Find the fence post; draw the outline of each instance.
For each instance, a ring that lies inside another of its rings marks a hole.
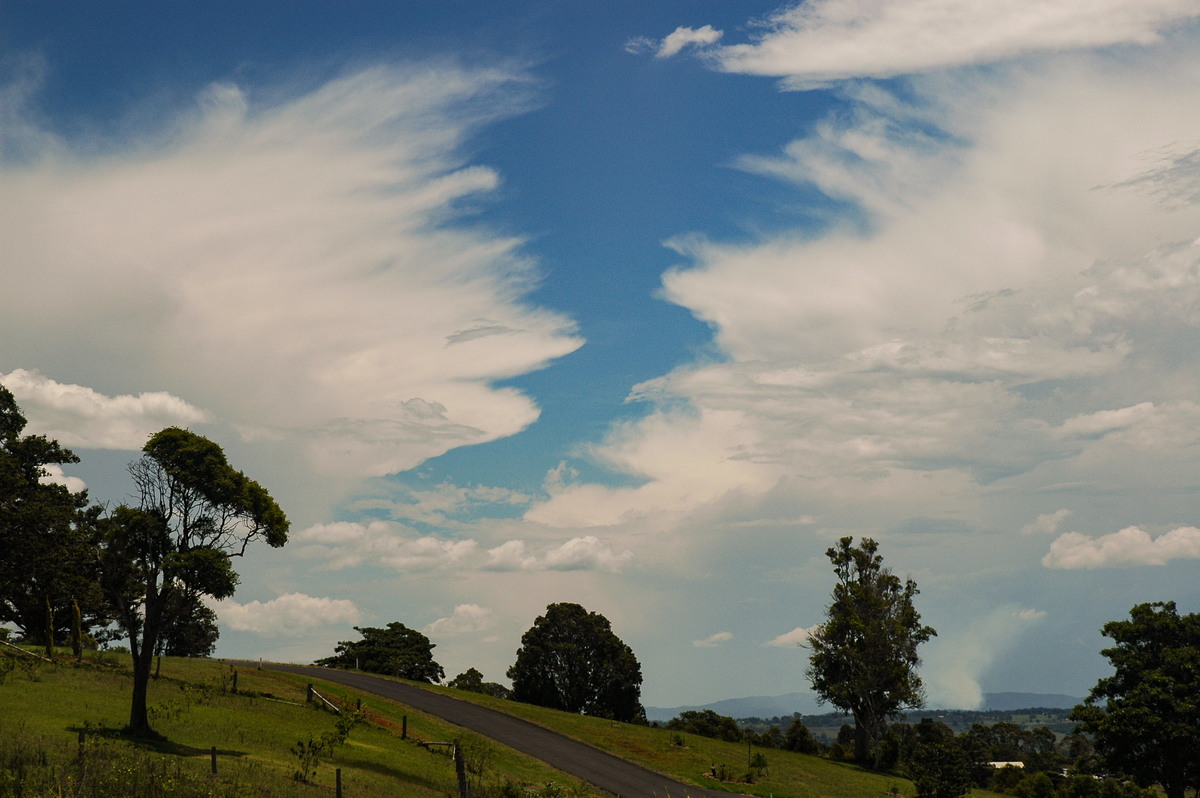
[[[406,741],[407,737],[407,724],[408,720],[405,714],[402,718],[401,739]]]
[[[217,775],[217,750],[216,746],[212,746],[211,751],[211,773],[213,776]]]
[[[469,798],[468,793],[468,788],[465,769],[465,765],[459,740],[455,739],[453,745],[453,749],[459,794],[459,798]]]
[[[341,768],[337,768],[335,772],[336,778],[336,798],[342,798],[343,795],[342,790],[342,772]]]
[[[232,673],[232,681],[231,692],[236,695],[238,691],[238,673],[235,668]]]
[[[310,682],[307,686],[306,703],[312,703],[314,690],[313,686]]]

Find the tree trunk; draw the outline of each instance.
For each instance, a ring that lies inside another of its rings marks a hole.
[[[54,630],[53,611],[48,594],[45,597],[45,655],[47,659],[53,659],[54,653]]]
[[[872,764],[870,753],[870,738],[868,726],[862,718],[855,717],[855,760],[862,765],[867,766]]]
[[[152,661],[152,650],[142,646],[134,657],[131,708],[128,730],[131,734],[139,736],[148,734],[152,731],[148,719],[148,708],[147,701]]]

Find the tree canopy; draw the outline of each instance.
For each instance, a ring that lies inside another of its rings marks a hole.
[[[640,666],[631,649],[613,633],[610,622],[602,615],[588,611],[578,604],[558,603],[548,605],[545,615],[539,616],[522,637],[516,660],[506,673],[513,683],[513,698],[526,703],[628,722],[645,722],[645,713],[640,701],[642,677]]]
[[[141,734],[150,730],[146,709],[146,693],[153,656],[162,641],[177,642],[177,634],[192,620],[201,596],[224,598],[232,595],[239,580],[230,558],[242,555],[249,543],[261,539],[274,548],[287,541],[287,517],[263,487],[230,466],[220,446],[198,434],[174,426],[154,434],[143,448],[143,456],[128,467],[139,496],[138,508],[119,506],[105,524],[103,563],[105,591],[116,612],[118,622],[129,637],[134,666],[130,729]]]
[[[855,722],[855,758],[878,766],[878,743],[882,738],[888,719],[903,709],[923,706],[923,685],[915,670],[920,663],[917,647],[937,633],[931,627],[922,625],[912,599],[920,592],[911,578],[903,582],[884,566],[876,541],[865,537],[857,548],[852,537],[845,537],[826,551],[837,576],[826,620],[810,637],[811,656],[807,674],[819,699],[853,715]]]
[[[49,467],[79,462],[77,455],[43,435],[23,435],[27,423],[10,391],[0,384],[0,550],[5,554],[0,560],[0,621],[15,624],[29,642],[43,642],[49,650],[56,639],[65,640],[73,622],[73,602],[78,602],[90,626],[107,624],[99,585],[96,522],[99,510],[88,506],[87,491],[73,492],[63,485],[47,481]]]
[[[1136,604],[1127,620],[1111,621],[1103,626],[1103,634],[1114,641],[1114,645],[1101,651],[1114,667],[1113,675],[1099,679],[1084,704],[1077,706],[1070,717],[1079,722],[1079,729],[1092,735],[1096,752],[1110,770],[1130,777],[1143,786],[1159,783],[1169,798],[1183,798],[1187,789],[1200,789],[1200,614],[1179,615],[1174,601]]]
[[[432,649],[436,647],[425,635],[398,622],[391,622],[385,628],[367,627],[353,627],[363,638],[357,641],[340,641],[337,645],[333,656],[316,661],[316,665],[348,669],[356,668],[363,671],[430,683],[440,682],[444,677],[444,669],[432,658]]]

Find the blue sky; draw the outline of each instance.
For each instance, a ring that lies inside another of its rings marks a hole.
[[[0,375],[37,431],[52,435],[84,457],[59,477],[112,504],[128,497],[127,461],[157,428],[184,424],[222,443],[233,462],[271,490],[294,522],[288,547],[248,554],[237,596],[220,604],[220,655],[312,661],[360,626],[400,621],[429,635],[449,675],[474,667],[500,681],[530,623],[552,601],[575,601],[606,615],[643,664],[645,703],[665,706],[806,690],[804,636],[822,617],[833,579],[824,551],[843,535],[875,537],[889,566],[920,584],[919,609],[940,634],[923,652],[930,704],[971,707],[985,690],[1084,693],[1104,671],[1099,627],[1141,601],[1176,600],[1184,611],[1200,610],[1196,494],[1200,447],[1197,289],[1200,284],[1200,7],[1192,0],[1062,0],[981,4],[955,0],[809,0],[805,3],[443,2],[88,4],[0,1]]]

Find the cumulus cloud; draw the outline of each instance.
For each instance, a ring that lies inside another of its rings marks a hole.
[[[1163,565],[1174,559],[1200,559],[1200,529],[1193,527],[1179,527],[1154,538],[1135,525],[1095,539],[1076,531],[1061,534],[1051,545],[1050,550],[1041,561],[1046,568],[1069,569],[1085,569],[1145,565]]]
[[[496,623],[495,614],[493,610],[474,604],[462,604],[455,607],[451,616],[440,618],[423,628],[421,632],[429,636],[449,637],[486,631],[494,627]]]
[[[474,540],[458,540],[420,534],[401,524],[383,521],[366,522],[338,522],[312,526],[296,535],[296,541],[301,544],[300,556],[319,562],[322,570],[336,570],[367,565],[377,565],[403,571],[428,571],[458,567],[468,561],[478,548]]]
[[[789,648],[806,645],[811,636],[819,629],[820,623],[806,628],[804,627],[798,627],[789,632],[784,633],[763,644],[764,647],[772,647]]]
[[[521,539],[513,539],[484,551],[476,540],[420,533],[402,523],[377,520],[366,522],[337,522],[312,526],[295,535],[300,557],[318,562],[321,570],[338,570],[375,564],[400,571],[475,570],[502,571],[618,571],[634,558],[632,551],[614,546],[590,535],[572,537],[560,543],[546,543],[534,549]]]
[[[325,472],[325,481],[398,472],[451,449],[514,434],[535,421],[539,411],[527,394],[495,383],[542,367],[581,345],[571,320],[525,301],[540,275],[518,239],[470,224],[463,211],[501,184],[496,171],[464,162],[461,145],[482,125],[529,108],[533,101],[528,78],[518,69],[427,64],[368,68],[291,96],[220,83],[206,89],[191,108],[140,117],[169,120],[114,141],[74,140],[24,126],[25,158],[0,162],[0,233],[5,290],[0,295],[0,364],[11,370],[36,367],[62,383],[27,375],[33,423],[81,446],[135,446],[151,418],[175,422],[207,415],[246,440],[278,447],[277,462],[299,461]]]
[[[716,647],[723,643],[733,639],[733,634],[728,632],[717,632],[703,639],[693,641],[693,647],[700,648],[707,648]]]
[[[1159,41],[1165,30],[1200,16],[1200,11],[1188,0],[1046,0],[1042,2],[971,3],[960,0],[813,0],[790,5],[765,21],[764,29],[752,43],[725,46],[711,54],[725,71],[785,78],[785,86],[802,88],[854,77],[885,77],[926,72],[949,67],[998,62],[1026,54],[1096,48],[1120,44],[1144,45]]]
[[[311,596],[300,593],[287,593],[265,602],[255,600],[244,604],[228,599],[211,602],[221,623],[234,630],[251,632],[270,637],[281,636],[296,636],[308,633],[322,626],[338,624],[353,625],[361,621],[361,612],[351,600]]]
[[[671,244],[687,262],[663,276],[663,295],[710,325],[720,358],[682,367],[635,387],[629,398],[650,406],[644,418],[619,424],[589,452],[601,465],[637,479],[626,487],[559,478],[547,482],[548,498],[531,506],[525,519],[558,528],[694,529],[696,514],[723,502],[788,501],[795,515],[862,530],[885,530],[899,518],[949,514],[985,526],[998,500],[988,485],[1040,491],[1048,479],[1081,492],[1195,472],[1200,365],[1191,346],[1200,317],[1200,208],[1193,204],[1164,209],[1158,196],[1122,184],[1162,159],[1161,142],[1194,136],[1200,112],[1178,117],[1185,93],[1200,86],[1193,59],[1182,50],[1171,63],[1182,84],[1166,87],[1159,62],[1062,62],[1053,70],[917,81],[906,99],[875,88],[857,89],[855,113],[832,117],[809,136],[753,163],[755,171],[827,193],[861,210],[862,225],[831,225],[815,232],[766,234],[729,244],[683,235]],[[1159,164],[1162,175],[1183,174]]]
[[[144,392],[137,395],[107,396],[84,386],[60,383],[35,371],[16,369],[7,374],[0,373],[0,382],[11,391],[29,420],[28,431],[52,438],[67,446],[108,449],[139,450],[151,435],[166,426],[184,426],[211,420],[208,413],[167,392]]]
[[[530,552],[524,540],[510,540],[488,551],[485,569],[500,571],[568,571],[583,570],[618,571],[633,559],[633,554],[629,549],[616,550],[610,545],[591,535],[572,538],[562,544],[547,546],[536,552]]]
[[[75,493],[80,492],[86,489],[86,483],[81,479],[74,476],[66,475],[60,465],[54,464],[43,466],[46,474],[39,480],[44,483],[64,485],[69,491]]]

